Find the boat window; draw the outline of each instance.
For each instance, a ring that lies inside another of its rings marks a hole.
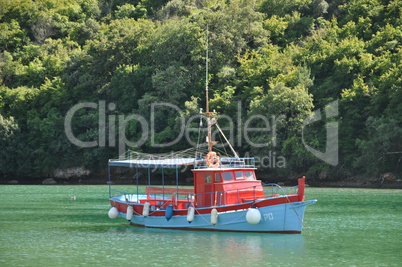
[[[217,171],[215,174],[215,182],[220,182],[221,180],[220,175]]]
[[[229,181],[234,179],[233,178],[232,172],[224,172],[223,171],[222,176],[225,181]]]
[[[254,180],[255,179],[254,174],[254,172],[252,171],[245,171],[245,175],[247,180]]]
[[[236,179],[244,179],[243,172],[241,171],[236,171],[235,173]]]
[[[210,174],[205,174],[204,177],[204,183],[211,183],[212,181],[212,175]]]

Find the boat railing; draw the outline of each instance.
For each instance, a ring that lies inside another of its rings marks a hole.
[[[115,190],[111,190],[116,194],[119,194],[127,203],[134,202],[141,203],[150,202],[152,210],[164,210],[169,204],[173,205],[175,209],[186,209],[191,206],[194,206],[199,208],[216,207],[230,205],[235,205],[245,203],[251,203],[257,200],[282,197],[285,196],[298,194],[297,193],[298,186],[284,188],[277,184],[272,183],[268,184],[264,184],[261,190],[261,186],[253,186],[230,190],[194,194],[192,189],[187,189],[155,187],[147,187],[145,194],[138,195],[138,193],[129,193]]]
[[[139,198],[139,194],[138,193],[128,192],[123,191],[110,188],[110,197],[119,197],[123,198],[126,202],[137,202]]]
[[[223,157],[219,159],[219,163],[217,168],[255,168],[255,159],[253,158],[235,158]],[[197,163],[193,165],[195,169],[199,169],[208,168],[205,161],[199,161],[202,159],[197,159]]]
[[[292,195],[297,194],[298,186],[284,188],[276,184],[270,183],[272,184],[263,184],[263,191],[261,191],[261,188],[256,186],[248,187],[237,189],[223,191],[219,191],[208,193],[204,193],[195,195],[196,203],[198,207],[222,206],[229,205],[234,205],[244,203],[253,202],[257,200],[280,197],[287,195]]]
[[[269,183],[267,184],[263,184],[264,192],[265,195],[272,195],[276,194],[283,195],[288,195],[297,194],[298,188],[298,186],[286,187],[281,187],[280,185],[273,183]]]
[[[223,206],[232,204],[236,204],[248,202],[258,198],[258,195],[262,198],[262,194],[257,193],[257,189],[254,185],[254,187],[250,187],[232,190],[224,191],[219,191],[203,193],[193,194],[195,193],[175,192],[171,192],[165,191],[163,195],[159,192],[150,193],[146,199],[141,201],[145,203],[147,200],[151,205],[151,209],[165,209],[169,204],[173,204],[174,208],[180,209],[187,208],[190,206],[194,206],[199,208]],[[243,193],[247,191],[247,195]]]

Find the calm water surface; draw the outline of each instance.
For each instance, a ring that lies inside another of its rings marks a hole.
[[[147,266],[227,266],[396,266],[402,266],[402,190],[348,189],[306,188],[306,199],[318,199],[317,203],[307,208],[304,221],[307,228],[301,235],[202,232],[190,231],[150,229],[128,226],[124,219],[110,220],[107,215],[109,208],[107,186],[44,186],[2,185],[0,189],[0,266]],[[69,199],[76,195],[76,200]]]

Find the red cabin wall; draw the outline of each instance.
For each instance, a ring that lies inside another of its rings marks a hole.
[[[196,195],[196,199],[195,199],[197,206],[207,206],[214,205],[214,194],[207,194],[215,191],[215,189],[213,181],[213,178],[214,172],[204,171],[202,172],[195,172],[194,175],[194,192]],[[210,176],[210,178],[207,177]]]
[[[207,170],[197,171],[194,172],[194,191],[196,195],[196,204],[199,206],[221,205],[236,204],[252,200],[256,198],[260,198],[264,196],[264,194],[261,181],[255,179],[254,169],[235,169],[233,170],[225,170],[211,171]],[[248,171],[252,171],[254,179],[246,179],[246,177],[235,177],[235,171],[239,172]],[[223,179],[220,173],[226,173],[229,172],[233,174],[233,179],[229,181]],[[220,181],[215,181],[216,173],[219,173],[220,177]],[[223,195],[220,195],[219,191],[224,191]]]

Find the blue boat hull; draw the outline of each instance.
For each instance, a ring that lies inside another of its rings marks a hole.
[[[130,222],[134,225],[157,228],[195,230],[220,231],[249,232],[293,233],[301,233],[303,226],[303,219],[306,206],[315,203],[316,200],[304,201],[268,206],[258,208],[261,215],[261,220],[256,224],[247,223],[246,216],[248,209],[242,210],[223,212],[218,213],[217,223],[215,225],[211,223],[211,214],[200,214],[196,211],[193,221],[191,223],[187,221],[187,216],[183,216],[173,215],[169,220],[164,216],[149,216],[145,217],[141,215],[134,215]],[[120,213],[120,217],[126,217],[126,213]]]

